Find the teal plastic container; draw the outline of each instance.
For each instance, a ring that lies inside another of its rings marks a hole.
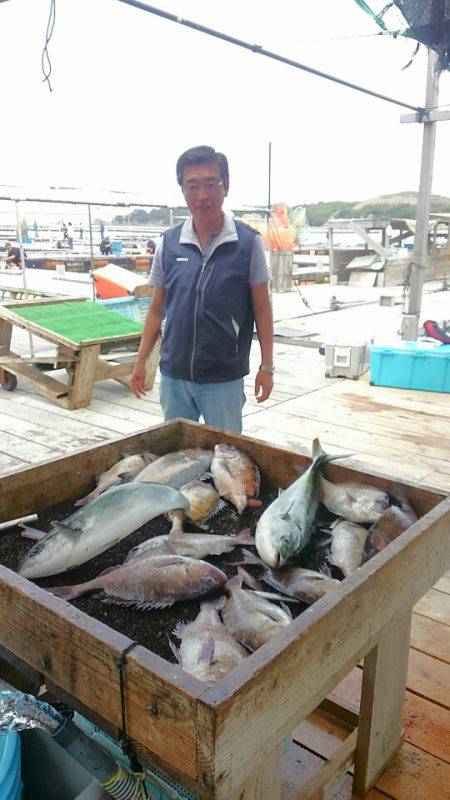
[[[22,800],[23,796],[23,786],[21,776],[20,737],[18,733],[12,732],[0,733],[0,800]]]
[[[116,255],[120,255],[122,252],[122,243],[119,241],[113,241],[112,244],[112,253]]]
[[[130,296],[95,301],[110,310],[121,314],[143,324],[145,321],[150,303],[150,298],[137,298]]]
[[[450,392],[450,345],[443,345],[421,342],[400,342],[391,347],[379,347],[375,346],[371,347],[370,370],[370,381],[372,385],[448,393]]]

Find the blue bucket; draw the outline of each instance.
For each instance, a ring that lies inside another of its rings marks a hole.
[[[6,733],[0,733],[0,800],[22,800],[23,794],[23,786],[21,776],[20,739],[19,734],[11,731]]]

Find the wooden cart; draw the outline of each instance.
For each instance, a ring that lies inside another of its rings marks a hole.
[[[335,593],[315,603],[284,630],[216,685],[207,686],[143,647],[135,646],[125,659],[125,704],[127,731],[141,759],[159,767],[202,800],[319,800],[353,762],[355,795],[363,798],[402,743],[401,718],[404,699],[412,607],[450,566],[450,498],[433,489],[405,482],[402,489],[422,518],[350,578],[343,581]],[[6,568],[0,566],[0,644],[40,674],[37,679],[106,730],[117,735],[122,711],[117,658],[132,641]],[[258,441],[182,420],[176,421],[5,476],[0,485],[0,521],[45,509],[48,504],[48,486],[52,485],[52,503],[82,496],[93,486],[93,476],[111,466],[123,452],[130,454],[150,449],[160,454],[185,447],[211,447],[220,440],[236,444],[252,456],[271,485],[285,487],[297,477],[296,466],[306,467],[311,459]],[[283,760],[281,743],[321,703],[348,721],[348,712],[325,698],[362,658],[364,663],[360,713],[352,733],[322,768],[297,790],[292,785],[292,759],[296,760],[295,745]],[[385,476],[330,463],[325,470],[333,481],[357,480],[398,492],[400,486]],[[23,676],[10,665],[6,678],[23,687]]]
[[[71,338],[21,316],[21,311],[34,306],[46,308],[50,305],[74,303],[86,303],[93,306],[86,298],[58,298],[21,301],[0,305],[0,381],[5,389],[11,390],[15,389],[18,377],[27,380],[43,394],[68,409],[82,408],[90,404],[95,382],[113,379],[128,386],[136,358],[128,354],[127,358],[110,352],[123,344],[137,345],[142,334],[142,325],[115,314],[119,319],[119,326],[129,326],[131,332],[92,338],[83,338],[83,331]],[[26,360],[10,350],[13,325],[22,328],[57,346],[57,353],[55,357],[44,356]],[[69,376],[67,384],[39,370],[35,365],[40,362],[51,363],[59,367],[66,367]],[[147,385],[149,389],[153,387],[159,358],[159,341],[148,359],[146,373]],[[101,357],[101,348],[108,348],[108,356]],[[113,313],[100,309],[107,314]]]

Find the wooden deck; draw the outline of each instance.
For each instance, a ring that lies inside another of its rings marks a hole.
[[[252,381],[247,381],[248,400],[245,408],[244,433],[302,452],[309,451],[313,437],[318,435],[325,449],[331,452],[353,452],[352,460],[400,478],[408,478],[450,491],[450,395],[370,387],[367,377],[357,381],[324,379],[323,359],[316,350],[278,344],[276,348],[276,387],[270,400],[259,407],[252,397]],[[396,800],[447,800],[450,794],[450,575],[446,575],[417,605],[414,612],[404,721],[405,741],[401,750],[369,795],[370,800],[389,798]],[[157,384],[144,400],[138,400],[124,387],[110,381],[95,385],[93,403],[86,409],[70,411],[55,405],[39,395],[26,382],[20,382],[17,392],[10,393],[0,390],[0,474],[122,434],[130,433],[161,421]],[[285,775],[284,800],[300,800],[299,790],[321,761],[330,757],[338,742],[348,735],[348,728],[323,712],[317,712],[296,730]],[[357,667],[333,693],[349,710],[349,720],[358,707],[362,671]],[[345,800],[351,798],[351,776],[347,774],[339,792],[327,796]],[[258,363],[257,348],[251,356],[253,369]]]

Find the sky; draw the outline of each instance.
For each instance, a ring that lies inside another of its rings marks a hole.
[[[266,205],[268,192],[268,142],[272,142],[272,202],[283,201],[291,205],[326,200],[363,200],[377,195],[418,189],[422,133],[420,124],[400,124],[401,108],[366,96],[140,11],[116,0],[56,0],[56,25],[50,45],[52,93],[42,80],[41,57],[51,0],[9,0],[0,3],[2,98],[2,124],[0,128],[1,182],[45,194],[47,186],[80,186],[92,195],[112,189],[136,193],[142,201],[165,204],[183,203],[174,175],[177,156],[192,145],[208,144],[227,154],[230,165],[230,206]],[[353,0],[226,0],[153,0],[158,7],[225,32],[414,105],[424,104],[427,55],[423,47],[410,68],[402,71],[414,49],[414,41],[376,35],[379,29]],[[450,121],[438,124],[433,185],[433,193],[450,196]],[[450,72],[441,76],[440,105],[450,104]],[[383,3],[369,2],[377,11]]]

